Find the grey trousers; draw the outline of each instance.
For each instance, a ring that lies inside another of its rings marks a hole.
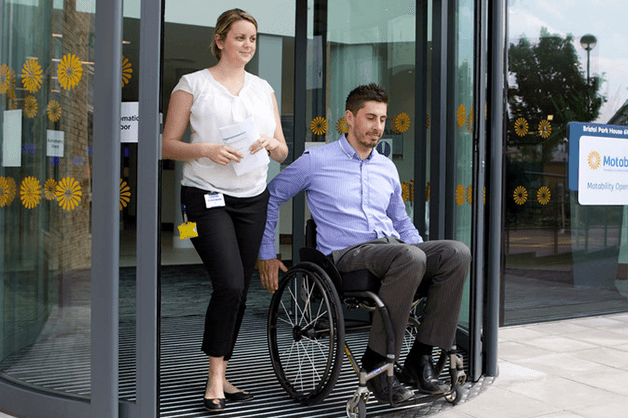
[[[382,238],[333,252],[332,256],[337,267],[340,272],[366,269],[382,280],[378,294],[389,310],[395,331],[396,359],[399,356],[413,298],[419,286],[427,292],[427,303],[424,314],[424,319],[421,324],[416,339],[422,343],[449,350],[454,343],[464,284],[470,264],[470,251],[464,243],[448,240],[437,240],[414,244],[406,244],[395,238]],[[386,335],[380,315],[374,314],[369,339],[369,347],[384,357],[386,353]]]

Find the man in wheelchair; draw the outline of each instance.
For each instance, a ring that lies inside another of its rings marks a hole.
[[[434,346],[448,351],[454,343],[464,283],[470,263],[470,252],[466,245],[457,241],[443,240],[424,242],[406,212],[402,197],[399,176],[394,163],[374,150],[384,131],[387,112],[388,95],[382,87],[372,83],[355,88],[347,97],[345,117],[350,130],[337,141],[305,151],[303,155],[274,178],[268,187],[271,195],[268,207],[266,228],[260,252],[260,275],[263,286],[273,293],[278,288],[278,270],[287,271],[286,267],[275,257],[274,236],[280,205],[301,191],[305,190],[309,208],[317,227],[317,249],[332,259],[338,270],[344,272],[366,269],[382,280],[378,295],[388,308],[395,332],[396,359],[400,352],[413,298],[419,287],[427,296],[425,311],[415,341],[404,363],[400,378],[402,382],[413,385],[422,392],[432,394],[445,393],[449,388],[437,378],[431,355]],[[386,361],[386,340],[382,318],[374,315],[367,348],[361,360],[364,370],[374,370]],[[378,400],[389,402],[389,385],[385,372],[367,381],[368,388]],[[392,398],[395,403],[403,402],[413,397],[413,392],[402,385],[395,376],[392,386]]]

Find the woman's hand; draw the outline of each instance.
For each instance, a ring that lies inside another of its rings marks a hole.
[[[226,145],[213,144],[209,143],[204,143],[206,144],[202,144],[204,148],[203,152],[204,156],[208,158],[215,163],[222,166],[226,166],[233,161],[238,163],[244,156],[237,150],[233,148]]]
[[[277,139],[262,134],[259,139],[252,144],[250,148],[251,154],[254,154],[264,149],[265,149],[270,153],[281,144]]]

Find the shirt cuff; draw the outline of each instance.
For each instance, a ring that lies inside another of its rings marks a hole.
[[[277,258],[277,255],[275,251],[274,243],[270,244],[270,245],[262,243],[261,248],[260,246],[259,256],[260,260],[268,260],[272,259]]]

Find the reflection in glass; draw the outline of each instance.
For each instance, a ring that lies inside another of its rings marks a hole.
[[[547,13],[547,9],[526,3],[525,7],[514,1],[510,8],[509,75],[507,135],[506,211],[505,250],[506,262],[504,280],[505,296],[503,321],[507,324],[522,323],[628,310],[627,262],[623,241],[625,206],[580,206],[576,191],[569,189],[567,168],[569,163],[567,125],[571,122],[591,122],[603,124],[626,125],[626,106],[628,94],[625,88],[626,68],[616,64],[626,59],[628,43],[621,31],[623,24],[615,15],[626,7],[625,3],[615,2],[616,12],[611,15],[604,14],[603,22],[591,18],[603,13],[584,1],[578,1],[558,14]]]
[[[25,382],[76,395],[88,395],[90,383],[90,317],[92,120],[94,15],[64,6],[63,2],[34,2],[11,1],[3,3],[2,52],[0,59],[0,102],[3,128],[0,132],[3,151],[0,172],[0,238],[3,250],[0,259],[0,373]]]

